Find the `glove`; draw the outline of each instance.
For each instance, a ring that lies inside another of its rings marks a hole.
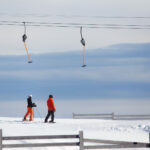
[[[38,106],[34,103],[32,103],[32,107],[36,107]]]

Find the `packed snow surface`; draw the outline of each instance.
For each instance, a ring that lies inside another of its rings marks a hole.
[[[56,123],[52,124],[53,123],[44,123],[44,117],[43,119],[39,118],[35,118],[33,122],[26,121],[22,122],[22,118],[12,118],[0,117],[0,127],[2,131],[3,136],[19,136],[40,135],[61,135],[78,134],[80,130],[84,132],[84,138],[97,139],[114,140],[121,141],[140,142],[144,142],[149,143],[150,121],[149,120],[123,121],[111,120],[89,119],[55,119]],[[49,150],[47,149],[56,150],[77,150],[80,148],[75,146],[73,147],[59,147],[27,148],[14,148],[19,150],[21,149],[26,150],[24,149],[32,150],[36,149],[37,150]],[[64,142],[66,141],[53,139],[51,140],[30,140],[11,141],[5,141],[3,142],[4,144],[9,143],[23,143],[34,142],[35,144],[35,141],[39,143],[42,142]],[[69,142],[71,141],[72,143],[72,140],[68,140]],[[79,140],[74,140],[77,141]]]

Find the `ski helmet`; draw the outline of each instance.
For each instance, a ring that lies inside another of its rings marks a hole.
[[[50,98],[53,98],[53,95],[49,95]]]

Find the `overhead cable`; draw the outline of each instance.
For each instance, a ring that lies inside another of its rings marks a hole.
[[[81,26],[85,28],[93,28],[97,29],[95,28],[110,29],[150,29],[150,24],[143,25],[137,24],[114,24],[110,23],[112,24],[107,23],[107,24],[91,23],[81,23],[71,22],[67,23],[63,22],[26,22],[27,24],[27,26],[44,27],[53,27],[70,28],[80,28]],[[22,26],[22,22],[16,21],[0,21],[0,26]]]

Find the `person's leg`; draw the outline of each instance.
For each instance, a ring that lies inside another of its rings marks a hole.
[[[51,121],[49,122],[54,122],[54,111],[51,111]]]
[[[24,117],[24,120],[26,120],[26,119],[30,113],[29,108],[28,106],[27,108],[27,112]]]
[[[30,113],[30,121],[34,120],[33,119],[33,108],[32,107],[29,109]]]
[[[45,122],[47,122],[50,115],[50,111],[48,111],[48,113],[45,119]]]

